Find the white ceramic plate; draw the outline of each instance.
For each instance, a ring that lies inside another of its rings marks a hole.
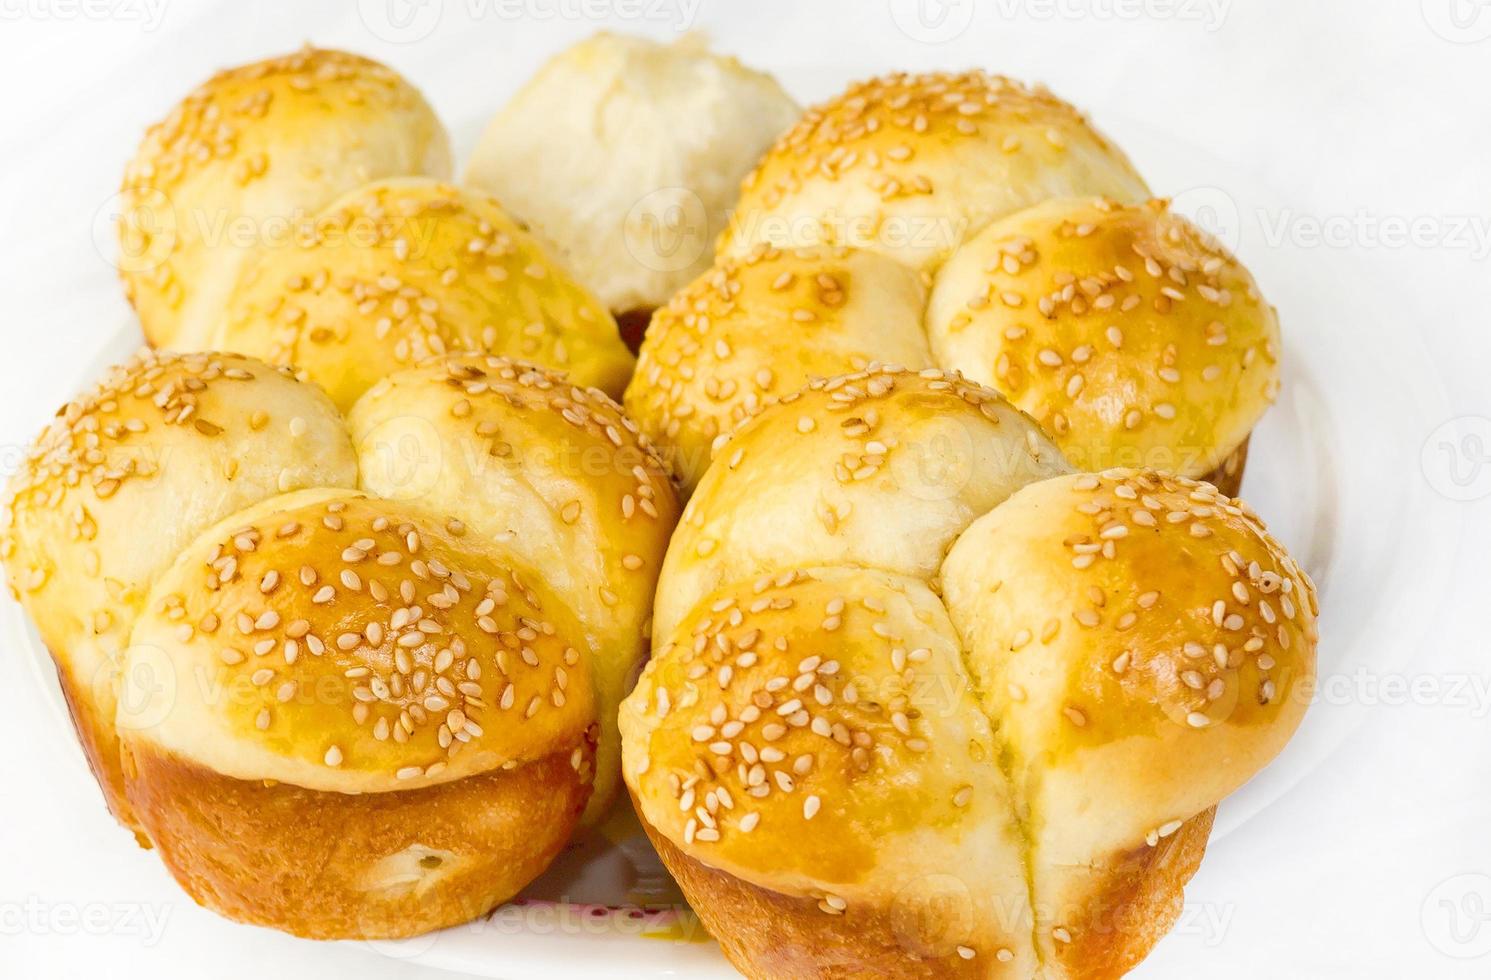
[[[1221,806],[1213,836],[1213,848],[1319,766],[1355,729],[1364,714],[1363,685],[1400,669],[1431,609],[1456,536],[1423,502],[1431,490],[1423,479],[1386,483],[1383,475],[1404,470],[1379,457],[1384,445],[1413,444],[1451,414],[1425,351],[1394,317],[1394,299],[1353,268],[1349,253],[1280,240],[1270,231],[1288,211],[1250,176],[1171,136],[1132,122],[1102,118],[1100,122],[1129,152],[1153,186],[1228,242],[1257,275],[1266,296],[1280,308],[1285,342],[1282,397],[1253,435],[1243,493],[1315,579],[1321,594],[1320,694],[1299,732],[1278,761]],[[486,976],[587,975],[726,977],[735,976],[686,906],[628,811],[573,847],[517,901],[483,920],[412,940],[370,943],[384,955]],[[0,618],[11,648],[25,652],[64,726],[67,715],[49,656],[16,604],[0,601]],[[80,390],[139,345],[137,326],[126,323],[92,361]],[[1421,559],[1411,567],[1396,559],[1402,542],[1412,542]],[[470,125],[456,130],[458,147],[477,130]]]

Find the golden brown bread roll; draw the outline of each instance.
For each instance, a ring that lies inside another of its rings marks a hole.
[[[450,156],[446,132],[419,92],[393,70],[374,61],[338,51],[309,49],[220,72],[190,94],[147,133],[123,179],[119,233],[123,284],[151,345],[186,350],[203,349],[242,264],[261,246],[285,248],[315,213],[345,192],[376,178],[405,175],[449,176]]]
[[[557,855],[589,808],[597,816],[616,788],[615,706],[644,654],[651,590],[678,507],[661,465],[611,400],[543,368],[479,354],[436,358],[374,386],[343,421],[321,389],[246,356],[150,354],[117,372],[96,393],[64,409],[12,486],[2,547],[9,581],[53,651],[83,739],[112,808],[152,845],[195,900],[233,918],[320,938],[404,936],[465,921],[513,895]]]
[[[1116,978],[1146,954],[1179,915],[1182,887],[1199,863],[1215,804],[1275,756],[1300,721],[1315,663],[1314,586],[1246,506],[1197,481],[1132,469],[1073,475],[1033,423],[993,392],[937,372],[873,371],[827,381],[764,409],[726,441],[686,508],[660,578],[654,656],[622,708],[623,773],[644,822],[693,905],[736,966],[752,978],[820,976]],[[941,442],[931,455],[919,430],[931,422]]]
[[[591,783],[596,717],[583,633],[564,603],[510,548],[417,518],[399,504],[345,492],[316,490],[278,497],[234,515],[197,538],[155,584],[124,661],[124,676],[172,677],[175,683],[154,684],[121,719],[129,798],[168,867],[196,899],[243,920],[320,938],[363,935],[364,924],[381,924],[389,935],[409,935],[457,922],[510,896],[556,854],[574,827]],[[507,809],[509,793],[542,803],[550,818],[539,825]],[[266,790],[293,787],[299,804],[291,809]],[[484,793],[446,790],[474,778],[489,785]],[[253,804],[261,797],[280,819],[270,819]],[[447,809],[467,796],[472,814]],[[225,796],[249,802],[248,810],[226,805]],[[366,807],[365,796],[381,796],[380,806]]]
[[[721,251],[743,252],[762,241],[782,247],[826,244],[868,248],[923,270],[934,268],[952,250],[991,221],[1051,197],[1103,195],[1134,202],[1148,197],[1147,188],[1122,152],[1091,127],[1078,111],[1040,86],[1029,87],[1003,77],[976,71],[963,73],[895,74],[855,84],[838,97],[811,109],[772,148],[745,181]]]
[[[873,252],[845,249],[779,250],[763,244],[738,259],[723,258],[655,314],[643,344],[637,371],[626,390],[626,408],[657,446],[667,448],[674,471],[690,491],[706,470],[713,452],[735,426],[770,401],[798,390],[813,379],[866,369],[873,361],[919,368],[932,366],[931,352],[919,323],[927,292],[914,272]]]
[[[1040,422],[1078,468],[1095,471],[1117,466],[1163,469],[1198,478],[1218,469],[1243,443],[1278,391],[1280,334],[1275,313],[1246,269],[1214,239],[1159,200],[1129,208],[1104,199],[1052,200],[995,222],[965,244],[937,271],[925,322],[937,363],[997,389]]]
[[[234,355],[144,352],[108,374],[93,390],[64,406],[35,443],[8,488],[0,547],[10,586],[32,618],[54,659],[81,741],[112,812],[129,827],[138,826],[124,798],[115,723],[119,665],[150,588],[187,544],[214,523],[260,500],[303,487],[353,487],[357,480],[357,464],[350,440],[332,404],[318,388],[296,382],[287,371]]]
[[[744,176],[770,144],[800,115],[800,109],[773,78],[709,50],[701,35],[691,34],[665,45],[648,39],[601,32],[570,47],[548,61],[491,120],[467,167],[466,182],[492,192],[532,225],[579,279],[615,313],[650,312],[710,265],[714,241],[723,228]]]
[[[611,803],[619,778],[616,708],[648,651],[654,589],[667,539],[678,517],[678,505],[665,470],[627,417],[605,396],[497,358],[463,354],[446,359],[443,371],[400,372],[376,386],[353,408],[347,421],[360,458],[360,488],[429,513],[458,516],[464,535],[521,546],[549,588],[563,596],[593,653],[592,671],[600,729],[597,773],[586,819],[596,817]]]
[[[1035,418],[1078,469],[1143,466],[1211,480],[1233,494],[1240,484],[1249,433],[1276,396],[1280,373],[1278,320],[1244,267],[1204,232],[1157,200],[1134,206],[1085,198],[1048,201],[995,222],[964,243],[931,276],[927,294],[909,270],[871,251],[839,248],[787,251],[760,245],[739,259],[726,257],[655,315],[625,397],[629,411],[672,462],[686,490],[696,483],[731,430],[763,405],[815,377],[863,369],[872,362],[944,368],[993,387]]]
[[[262,249],[244,267],[210,339],[215,348],[239,351],[297,367],[325,388],[344,411],[380,378],[448,351],[476,350],[519,358],[564,371],[580,386],[596,386],[619,396],[634,365],[607,310],[549,259],[540,246],[487,195],[426,178],[398,178],[364,185],[338,199],[315,219],[314,233],[290,247]]]

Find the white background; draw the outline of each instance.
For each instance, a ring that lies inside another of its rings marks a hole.
[[[91,351],[129,317],[110,266],[111,234],[95,226],[144,127],[215,69],[285,51],[307,41],[353,49],[388,62],[412,79],[469,145],[470,131],[554,50],[604,25],[671,39],[681,26],[706,29],[718,47],[790,77],[799,100],[824,98],[850,79],[893,68],[980,66],[1045,83],[1086,109],[1123,144],[1122,118],[1180,136],[1269,187],[1285,207],[1270,217],[1299,261],[1293,285],[1326,296],[1324,334],[1392,369],[1400,343],[1428,348],[1440,418],[1409,433],[1384,435],[1368,483],[1433,489],[1421,501],[1435,512],[1437,568],[1422,567],[1425,541],[1393,541],[1398,572],[1446,583],[1406,626],[1401,674],[1353,689],[1365,721],[1328,761],[1280,801],[1215,846],[1188,892],[1187,919],[1135,975],[1145,977],[1487,977],[1491,967],[1491,629],[1491,499],[1491,43],[1488,0],[1004,0],[909,1],[687,0],[424,0],[405,31],[390,30],[386,3],[244,3],[173,0],[0,0],[0,460],[6,467],[76,384]],[[314,944],[227,923],[194,906],[110,819],[18,654],[0,660],[0,976],[13,977],[415,977],[435,972],[356,945]],[[1250,262],[1275,243],[1249,231],[1238,247]],[[1395,536],[1390,525],[1342,528],[1345,535]],[[1389,384],[1364,396],[1392,403],[1402,394]],[[1377,298],[1368,310],[1350,301],[1368,284]]]

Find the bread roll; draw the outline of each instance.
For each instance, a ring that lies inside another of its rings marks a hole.
[[[163,121],[151,127],[125,173],[121,190],[120,267],[125,290],[152,345],[194,351],[205,346],[242,264],[265,244],[284,245],[315,213],[345,192],[373,179],[412,174],[448,177],[451,161],[445,130],[419,92],[394,71],[374,61],[344,52],[307,48],[296,53],[220,72],[185,98]]]
[[[976,71],[963,73],[895,74],[852,85],[844,94],[808,111],[772,148],[745,181],[721,249],[739,253],[762,241],[783,247],[826,244],[868,248],[922,270],[933,268],[964,240],[992,221],[1051,197],[1104,195],[1131,202],[1147,198],[1147,188],[1122,152],[1097,132],[1075,108],[1045,90]]]
[[[562,262],[616,314],[650,311],[707,268],[742,177],[801,111],[773,78],[709,51],[700,35],[688,35],[667,46],[644,38],[600,33],[554,56],[492,119],[467,168],[466,181],[496,195],[553,243]]]
[[[718,446],[738,424],[769,402],[795,391],[814,379],[865,369],[875,361],[920,369],[933,364],[920,321],[927,294],[916,273],[876,253],[849,249],[779,250],[763,244],[739,259],[723,258],[655,314],[639,353],[638,369],[626,391],[626,408],[647,435],[670,453],[672,466],[686,489],[693,489]]]
[[[1186,880],[1198,867],[1216,803],[1270,761],[1300,722],[1314,668],[1316,599],[1310,581],[1246,506],[1202,483],[1138,470],[1073,475],[1031,422],[991,391],[941,374],[882,371],[819,383],[762,411],[735,431],[699,485],[670,547],[659,586],[654,656],[622,708],[623,773],[645,825],[686,895],[736,967],[752,979],[808,976],[1112,978],[1124,974],[1176,921]],[[942,450],[920,455],[918,425],[938,423]],[[922,465],[930,458],[948,464],[937,479]]]
[[[1117,470],[1032,484],[977,521],[957,540],[940,572],[945,601],[990,716],[997,720],[1011,783],[1023,788],[1039,949],[1055,976],[1118,976],[1140,960],[1178,918],[1184,874],[1164,895],[1145,894],[1145,876],[1166,871],[1143,866],[1157,844],[1208,812],[1276,756],[1302,719],[1313,678],[1317,607],[1313,585],[1247,506],[1192,480],[1138,471]],[[1140,927],[1124,936],[1121,917],[1131,916]],[[1196,858],[1207,835],[1200,828]]]
[[[669,547],[655,606],[656,636],[669,636],[690,608],[718,587],[804,566],[827,565],[869,566],[924,580],[935,574],[946,548],[967,524],[1029,481],[1070,471],[1063,457],[1034,424],[995,393],[934,369],[919,372],[877,366],[866,372],[819,381],[775,404],[738,430],[717,455],[688,504]]]
[[[1199,477],[1215,472],[1237,453],[1279,389],[1279,335],[1277,317],[1246,269],[1215,240],[1160,201],[1127,207],[1105,199],[1051,200],[993,223],[961,247],[937,273],[927,314],[928,335],[938,364],[996,388],[1038,421],[1081,470],[1137,465]],[[1238,465],[1217,477],[1234,492],[1241,473]]]
[[[230,917],[317,938],[415,934],[464,920],[507,898],[548,863],[567,840],[589,793],[596,714],[582,630],[562,599],[500,542],[461,536],[396,504],[345,492],[315,490],[274,498],[230,517],[190,544],[156,585],[133,634],[124,669],[176,679],[152,688],[122,740],[133,771],[127,793],[167,866],[193,897]]]
[[[64,406],[33,446],[10,483],[0,525],[0,547],[11,591],[27,610],[52,656],[82,745],[112,812],[129,828],[139,826],[124,797],[115,721],[120,662],[149,590],[185,545],[218,520],[265,498],[302,487],[353,487],[358,474],[351,443],[332,404],[318,388],[296,382],[286,371],[234,355],[143,353],[111,372],[94,389]]]
[[[399,373],[376,386],[355,405],[347,420],[360,457],[360,487],[408,507],[457,520],[461,535],[522,546],[533,571],[573,609],[590,651],[600,727],[597,776],[586,820],[599,816],[611,804],[619,777],[616,709],[648,651],[654,588],[679,507],[664,468],[616,405],[600,393],[577,388],[548,373],[493,357],[463,354],[422,369]]]
[[[279,369],[238,355],[144,354],[59,416],[14,482],[0,542],[9,581],[52,649],[83,740],[110,802],[197,901],[229,917],[319,939],[400,937],[464,922],[508,899],[551,862],[583,819],[598,818],[617,787],[616,706],[645,653],[652,589],[678,506],[661,464],[608,396],[538,367],[478,354],[436,358],[375,384],[344,422],[325,393]]]
[[[446,351],[476,350],[517,357],[567,372],[577,385],[600,387],[619,397],[634,364],[605,308],[553,263],[534,239],[488,195],[426,178],[399,178],[364,185],[337,200],[315,219],[314,232],[293,246],[261,249],[227,298],[212,345],[296,366],[324,387],[344,411],[380,378]]]

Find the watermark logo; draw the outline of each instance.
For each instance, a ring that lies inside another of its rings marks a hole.
[[[1424,477],[1434,490],[1448,499],[1464,502],[1483,498],[1491,494],[1491,419],[1479,416],[1462,416],[1448,421],[1436,428],[1423,445],[1420,461]]]
[[[1491,874],[1465,873],[1450,877],[1436,885],[1427,895],[1421,907],[1420,916],[1421,929],[1429,944],[1442,954],[1455,959],[1475,959],[1491,953]]]
[[[409,500],[423,498],[437,486],[444,471],[445,462],[442,439],[433,424],[424,416],[396,416],[377,423],[359,442],[357,451],[365,485],[377,492],[379,496],[392,500]]]
[[[711,242],[707,208],[698,194],[686,187],[666,187],[654,190],[638,200],[627,213],[623,227],[624,242],[629,253],[642,266],[657,272],[676,272],[690,268],[706,254]]]
[[[0,0],[0,21],[117,22],[138,23],[143,32],[153,32],[161,26],[168,6],[168,0]]]
[[[888,0],[890,16],[898,29],[910,39],[926,44],[943,44],[961,36],[972,23],[975,7],[975,0]]]
[[[155,728],[164,723],[171,714],[176,704],[178,679],[175,664],[165,651],[153,645],[139,644],[130,647],[125,656],[119,678],[115,726],[122,731],[141,731]]]
[[[105,936],[137,938],[144,947],[152,947],[158,944],[163,935],[172,910],[171,905],[127,902],[48,902],[35,895],[20,901],[0,901],[0,936],[38,935],[51,936]]]
[[[1491,38],[1491,0],[1420,0],[1422,16],[1432,31],[1442,39],[1458,44],[1472,44]]]
[[[443,16],[444,0],[358,0],[357,7],[359,17],[364,25],[376,38],[391,43],[413,43],[428,37],[438,26]]]
[[[1236,200],[1223,189],[1213,186],[1196,186],[1175,195],[1170,199],[1170,207],[1172,211],[1188,219],[1230,251],[1236,252],[1242,237],[1242,214]]]

